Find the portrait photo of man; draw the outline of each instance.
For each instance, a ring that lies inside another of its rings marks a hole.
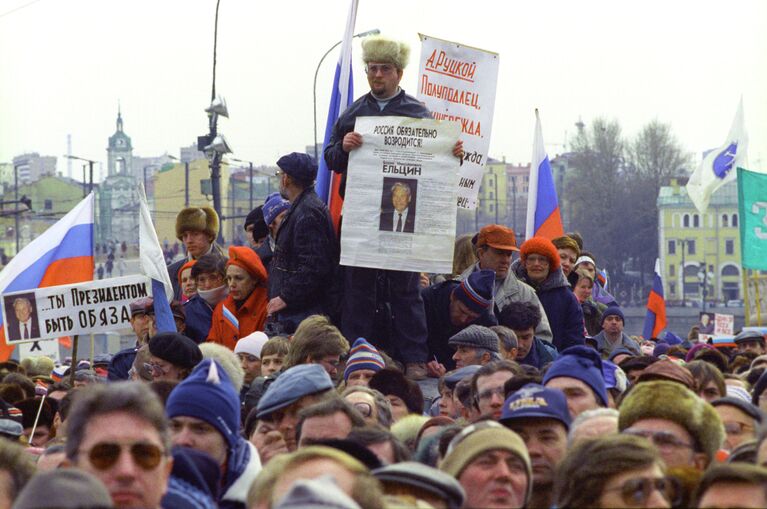
[[[416,200],[415,200],[417,180],[400,180],[389,178],[384,178],[384,180],[379,231],[410,233],[414,233]]]
[[[8,320],[8,331],[10,340],[19,340],[40,338],[40,334],[38,322],[35,311],[35,302],[34,293],[19,295],[5,297],[6,316]]]

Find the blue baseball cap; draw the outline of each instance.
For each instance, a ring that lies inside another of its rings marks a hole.
[[[571,419],[567,405],[567,400],[563,392],[557,389],[552,389],[536,384],[527,384],[506,399],[499,422],[507,427],[512,422],[519,419],[538,418],[546,418],[560,421],[569,432]]]

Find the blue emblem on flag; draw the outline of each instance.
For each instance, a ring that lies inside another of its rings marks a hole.
[[[724,179],[732,169],[735,158],[737,154],[737,143],[731,143],[728,147],[717,155],[713,162],[713,171],[717,178]]]

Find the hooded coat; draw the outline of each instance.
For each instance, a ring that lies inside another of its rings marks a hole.
[[[553,343],[559,352],[569,347],[577,345],[583,345],[585,341],[584,332],[584,319],[582,310],[563,273],[561,268],[551,271],[545,280],[537,285],[532,282],[520,260],[515,260],[512,264],[511,269],[517,278],[533,287],[546,313],[553,336]]]

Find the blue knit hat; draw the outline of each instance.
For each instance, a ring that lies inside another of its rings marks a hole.
[[[166,404],[166,415],[170,418],[181,416],[197,418],[213,426],[226,440],[231,450],[235,447],[239,438],[240,416],[240,402],[239,397],[228,375],[218,362],[211,359],[206,359],[199,363],[188,377],[172,390]]]
[[[332,380],[323,367],[318,364],[302,364],[289,368],[284,372],[270,385],[257,404],[257,418],[260,419],[299,400],[300,398],[330,389],[334,387]]]
[[[611,306],[606,308],[602,314],[601,320],[601,324],[604,324],[605,319],[610,316],[618,316],[625,325],[625,319],[624,315],[622,311],[619,307],[615,306]]]
[[[296,179],[305,183],[313,182],[316,179],[318,170],[317,165],[312,157],[304,153],[294,152],[280,158],[276,164],[283,172]]]
[[[385,367],[385,362],[379,351],[364,338],[360,337],[353,344],[346,365],[344,373],[344,380],[348,380],[349,375],[355,371],[365,369],[372,370],[377,372]]]
[[[602,372],[602,360],[598,352],[588,347],[578,345],[570,347],[562,351],[557,359],[550,366],[543,379],[543,386],[556,377],[568,377],[580,380],[590,387],[601,402],[602,406],[608,406],[608,399],[605,382]]]
[[[491,270],[481,270],[473,272],[458,285],[453,291],[456,297],[474,312],[481,313],[493,305],[495,276],[495,272]]]
[[[281,197],[279,193],[275,192],[268,196],[264,204],[263,209],[264,222],[268,227],[279,214],[286,210],[290,207],[290,202]]]

